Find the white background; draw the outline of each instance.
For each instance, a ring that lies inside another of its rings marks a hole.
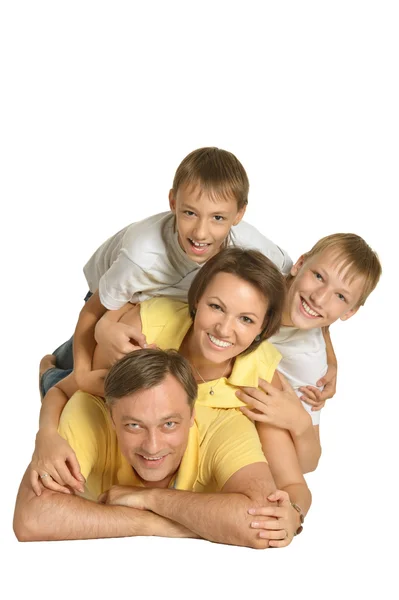
[[[395,2],[340,2],[173,1],[157,2],[17,1],[2,3],[0,11],[1,96],[1,335],[2,341],[1,530],[3,585],[9,597],[101,597],[146,593],[147,598],[225,597],[344,598],[376,595],[393,598],[398,513],[397,478],[397,318],[397,253],[398,149],[398,21]],[[71,335],[87,288],[81,267],[100,243],[128,223],[167,209],[167,197],[177,165],[191,149],[212,144],[233,151],[246,167],[252,185],[246,219],[289,252],[294,259],[325,234],[342,231],[359,233],[378,251],[384,268],[383,278],[364,308],[351,321],[333,326],[332,335],[339,362],[338,393],[323,411],[321,428],[323,455],[317,472],[308,477],[314,500],[302,534],[287,549],[262,552],[195,541],[146,538],[73,542],[18,544],[11,527],[16,490],[32,452],[40,404],[37,385],[39,359]]]

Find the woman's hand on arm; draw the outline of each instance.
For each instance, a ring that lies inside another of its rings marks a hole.
[[[281,490],[277,490],[266,499],[274,505],[263,507],[257,507],[249,509],[248,513],[253,515],[254,519],[251,523],[251,527],[259,530],[259,537],[269,539],[269,547],[283,547],[289,545],[293,539],[301,525],[299,514],[292,506],[289,495],[286,491]],[[285,536],[280,539],[270,539],[270,534],[271,531],[285,532]]]

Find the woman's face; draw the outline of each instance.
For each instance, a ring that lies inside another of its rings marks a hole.
[[[204,358],[214,363],[222,363],[238,355],[247,349],[262,330],[265,316],[268,308],[268,301],[260,291],[251,284],[232,274],[221,272],[214,276],[206,288],[196,307],[197,311],[195,316],[193,330],[193,339]]]

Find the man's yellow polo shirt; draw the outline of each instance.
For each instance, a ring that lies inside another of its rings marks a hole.
[[[266,341],[248,355],[236,357],[231,375],[227,378],[223,377],[219,380],[215,380],[199,384],[196,406],[201,405],[216,408],[236,408],[246,405],[236,397],[235,393],[238,386],[258,387],[259,376],[270,383],[277,366],[281,359],[281,355],[273,345]],[[171,348],[178,350],[192,323],[188,310],[188,304],[179,301],[161,297],[144,301],[140,306],[140,313],[142,324],[142,330],[149,344],[154,343],[163,350]],[[209,395],[210,387],[214,387],[214,395]]]
[[[201,492],[219,492],[231,476],[244,466],[259,462],[266,462],[255,427],[246,417],[236,410],[219,410],[199,405],[196,409],[195,423],[190,430],[188,444],[178,471],[173,480],[173,487],[177,489]],[[131,466],[120,451],[116,435],[104,399],[79,391],[69,399],[62,413],[59,428],[59,432],[68,442],[75,452],[83,474],[86,479],[86,498],[96,500],[101,493],[108,490],[112,485],[122,485],[131,486],[142,485]]]

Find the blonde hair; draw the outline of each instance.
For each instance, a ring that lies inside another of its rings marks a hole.
[[[375,288],[380,278],[382,272],[382,268],[377,254],[359,235],[348,233],[337,233],[325,237],[321,239],[313,246],[311,250],[303,255],[305,262],[311,258],[328,250],[334,251],[335,255],[336,264],[340,263],[340,271],[346,270],[345,278],[352,280],[360,276],[364,278],[364,284],[362,294],[355,307],[362,306],[370,294]],[[293,278],[290,275],[288,279]]]
[[[172,188],[175,195],[182,185],[199,185],[202,191],[207,193],[215,200],[223,199],[227,200],[232,197],[236,200],[238,211],[248,203],[249,182],[245,169],[238,159],[231,152],[214,147],[205,147],[193,151],[183,159],[176,171]]]

